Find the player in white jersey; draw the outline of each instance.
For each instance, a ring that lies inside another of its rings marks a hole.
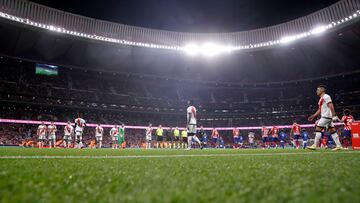
[[[193,140],[199,144],[201,149],[203,149],[203,145],[202,144],[196,135],[197,131],[196,128],[197,124],[197,120],[196,116],[197,111],[193,104],[193,101],[189,100],[188,102],[187,115],[187,132],[188,138],[187,136],[188,142],[188,149],[191,149],[191,145],[192,141]]]
[[[55,124],[54,126],[54,122],[51,122],[49,126],[47,128],[48,132],[49,148],[55,147],[56,136],[56,132],[57,130]]]
[[[76,147],[80,149],[83,146],[82,139],[83,132],[86,125],[86,123],[84,119],[80,118],[80,115],[77,119],[76,117],[74,124],[75,122],[75,141],[77,145]]]
[[[151,139],[152,129],[153,131],[152,126],[152,124],[150,123],[148,127],[146,129],[145,133],[146,145],[146,149],[151,149]]]
[[[56,136],[56,132],[57,130],[55,124],[54,126],[54,122],[51,122],[50,125],[48,125],[46,129],[47,129],[47,138],[49,142],[49,148],[52,148],[52,146],[55,146]]]
[[[319,116],[322,116],[316,125],[316,133],[313,145],[306,148],[313,150],[316,150],[321,138],[321,134],[323,130],[327,130],[330,132],[333,139],[336,145],[336,147],[332,150],[338,150],[342,149],[341,143],[340,142],[339,137],[333,123],[333,121],[339,121],[339,119],[336,115],[333,103],[332,102],[331,97],[327,94],[326,93],[326,87],[323,85],[319,85],[316,92],[320,99],[318,104],[319,106],[318,110],[312,115],[307,120],[312,121]]]
[[[96,143],[98,148],[101,148],[102,147],[103,133],[104,131],[100,124],[97,124],[96,128],[95,129],[95,137]]]
[[[66,126],[64,127],[64,131],[63,144],[65,148],[70,148],[73,134],[74,134],[74,130],[73,126],[72,126],[70,121],[68,121]]]
[[[41,122],[41,125],[39,125],[37,130],[38,142],[38,146],[39,148],[43,148],[45,140],[46,140],[47,128],[47,127],[44,122]]]
[[[118,147],[118,126],[116,125],[112,128],[111,129],[109,133],[112,140],[112,149],[117,149]]]
[[[249,144],[251,148],[254,148],[254,142],[255,136],[254,132],[249,132],[248,134],[248,138]]]

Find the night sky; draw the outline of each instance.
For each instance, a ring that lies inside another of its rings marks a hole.
[[[234,0],[101,0],[63,0],[59,1],[51,0],[32,0],[35,2],[62,10],[90,17],[126,24],[167,30],[190,32],[227,32],[247,30],[268,26],[284,22],[303,16],[330,5],[337,0]]]

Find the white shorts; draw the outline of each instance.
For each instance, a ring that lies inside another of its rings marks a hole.
[[[103,139],[103,137],[101,136],[95,136],[97,142],[104,140]]]
[[[151,136],[146,136],[146,141],[151,141],[152,140]]]
[[[64,135],[63,140],[71,140],[71,135]]]
[[[75,129],[75,133],[77,131],[82,132],[84,129],[85,128],[77,127]]]
[[[46,136],[45,135],[41,135],[37,138],[40,140],[45,140],[46,138]]]
[[[188,125],[187,126],[188,132],[186,133],[195,134],[196,134],[197,130],[196,129],[196,124],[190,124]]]
[[[112,141],[118,141],[118,136],[112,136]]]
[[[56,136],[54,135],[49,135],[48,138],[50,140],[56,140]]]
[[[75,135],[82,135],[82,131],[78,130],[76,130],[75,133]]]
[[[77,141],[78,140],[82,141],[82,131],[75,131],[75,140]]]
[[[331,118],[326,118],[322,117],[322,119],[321,117],[317,124],[317,126],[324,128],[333,128],[334,126],[333,122]]]

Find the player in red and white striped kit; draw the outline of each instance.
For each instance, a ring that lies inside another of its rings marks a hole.
[[[293,139],[295,142],[296,149],[299,149],[300,148],[299,141],[301,133],[301,128],[299,124],[298,125],[296,121],[295,120],[292,126],[290,134],[293,138]]]
[[[272,136],[272,143],[273,147],[277,148],[278,146],[277,142],[278,143],[279,132],[279,128],[275,126],[273,126],[270,131],[270,132]]]
[[[341,120],[344,124],[343,139],[344,146],[347,150],[351,142],[351,135],[352,137],[351,130],[352,130],[351,127],[353,120],[354,122],[354,118],[351,114],[351,111],[348,109],[346,109],[343,111],[344,115]]]
[[[74,130],[73,126],[72,126],[70,121],[68,121],[66,126],[64,127],[64,131],[63,144],[65,148],[70,148],[73,134],[74,134]]]
[[[233,135],[233,147],[234,149],[238,149],[239,147],[239,136],[240,132],[238,128],[234,128],[232,133]]]
[[[212,133],[211,135],[213,148],[218,148],[218,140],[220,136],[218,130],[215,128],[213,128]]]
[[[41,122],[41,125],[39,125],[37,130],[38,142],[38,146],[39,148],[43,148],[45,140],[46,140],[47,128],[47,127],[44,122]]]

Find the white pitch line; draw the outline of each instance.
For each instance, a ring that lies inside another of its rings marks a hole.
[[[276,156],[283,155],[300,155],[331,154],[329,153],[338,154],[356,154],[356,153],[360,154],[360,151],[349,151],[347,152],[327,152],[323,153],[319,152],[303,152],[285,153],[287,152],[281,153],[265,153],[243,154],[193,154],[185,155],[187,154],[177,155],[138,155],[110,156],[72,156],[74,155],[64,156],[0,156],[0,159],[122,159],[145,158],[171,158],[194,157],[229,157],[252,156],[271,156],[278,155]]]

